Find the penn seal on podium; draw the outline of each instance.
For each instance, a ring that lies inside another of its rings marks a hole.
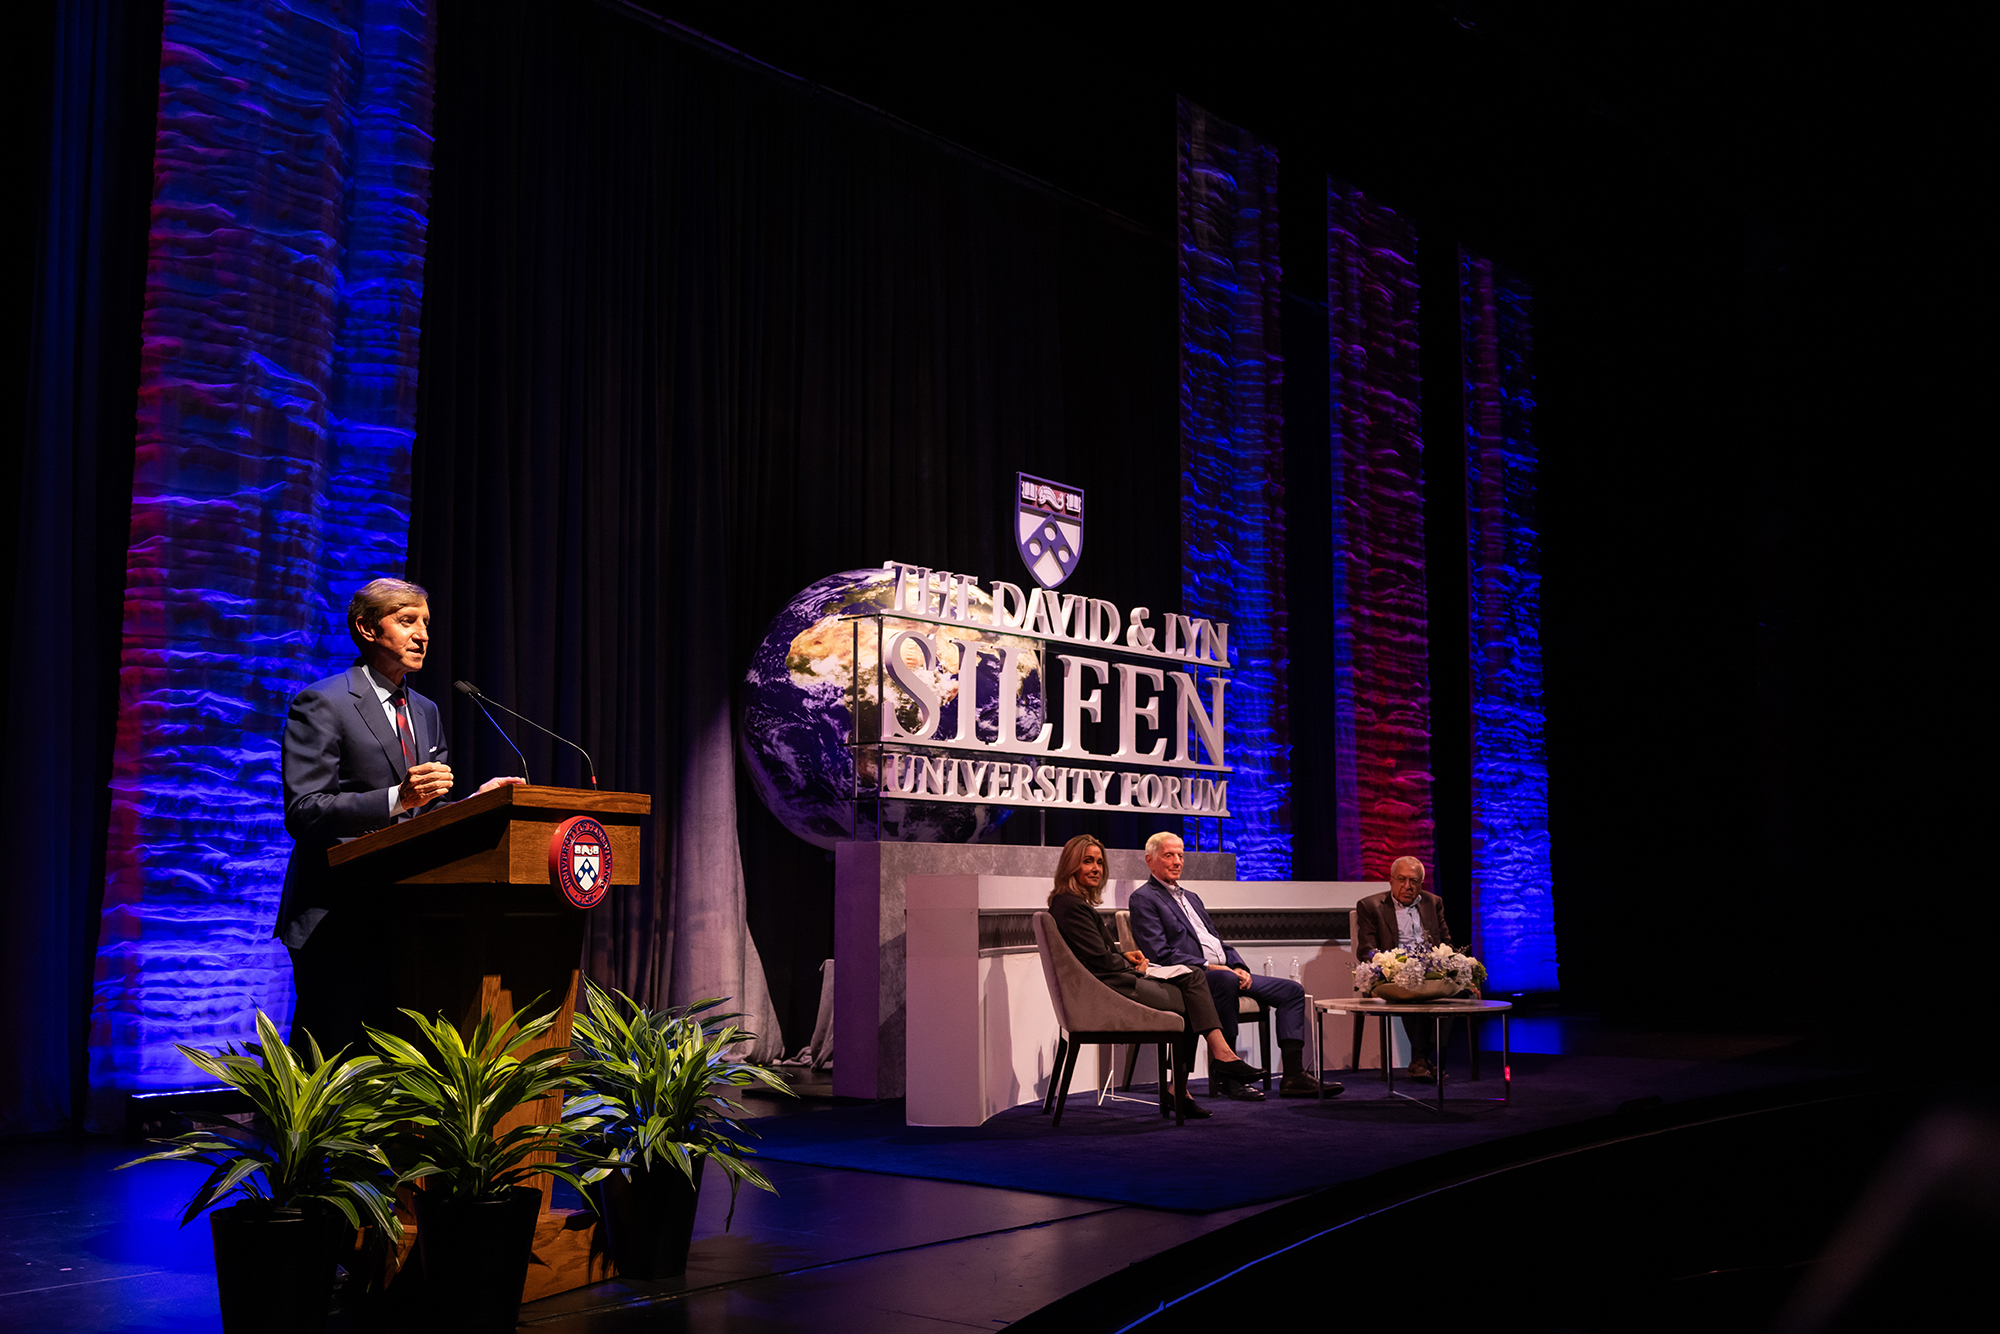
[[[601,824],[589,816],[577,816],[561,822],[552,833],[549,854],[551,874],[568,901],[578,908],[589,908],[601,900],[611,880],[612,854],[609,838]]]

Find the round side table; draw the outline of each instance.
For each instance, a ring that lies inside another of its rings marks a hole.
[[[1436,1112],[1444,1111],[1444,1075],[1441,1030],[1445,1019],[1461,1016],[1469,1021],[1468,1037],[1476,1073],[1477,1049],[1476,1021],[1498,1014],[1502,1024],[1502,1054],[1503,1096],[1478,1100],[1505,1103],[1511,1100],[1511,1055],[1508,1017],[1512,1002],[1487,1000],[1457,1000],[1423,1003],[1402,1003],[1366,998],[1314,1000],[1315,1069],[1322,1064],[1324,1018],[1329,1012],[1377,1017],[1384,1073],[1390,1094]],[[1394,1018],[1412,1019],[1428,1017],[1433,1021],[1435,1104],[1397,1091],[1394,1082],[1389,1021]]]

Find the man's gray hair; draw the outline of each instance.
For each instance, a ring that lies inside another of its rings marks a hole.
[[[1184,845],[1184,841],[1181,836],[1170,831],[1163,830],[1153,833],[1147,840],[1144,846],[1145,855],[1157,855],[1169,843]]]

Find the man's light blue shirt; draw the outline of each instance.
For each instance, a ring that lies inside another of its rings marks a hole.
[[[1415,948],[1424,941],[1426,934],[1419,908],[1421,897],[1415,898],[1407,905],[1395,902],[1392,895],[1398,932],[1397,945],[1406,948]]]

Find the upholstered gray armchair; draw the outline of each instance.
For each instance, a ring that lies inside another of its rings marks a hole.
[[[1161,1113],[1182,1125],[1181,1100],[1185,1097],[1187,1075],[1178,1050],[1187,1027],[1182,1016],[1148,1007],[1120,994],[1088,971],[1070,950],[1049,912],[1034,914],[1034,932],[1051,1000],[1059,1023],[1056,1065],[1044,1103],[1044,1113],[1053,1111],[1053,1124],[1059,1126],[1080,1045],[1155,1042],[1161,1048]]]

